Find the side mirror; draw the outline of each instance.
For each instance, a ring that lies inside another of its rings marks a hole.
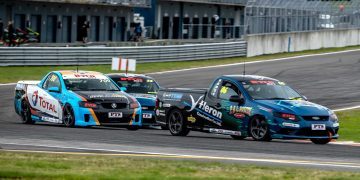
[[[241,97],[237,95],[233,95],[235,96],[231,96],[229,100],[231,101],[229,102],[236,102],[240,104],[244,104],[245,102],[244,98]]]
[[[51,87],[47,89],[49,90],[47,91],[51,92],[60,93],[60,89],[57,87]]]
[[[120,87],[120,90],[126,92],[127,90],[127,88],[125,87]]]
[[[305,101],[308,101],[308,98],[306,96],[302,96]]]

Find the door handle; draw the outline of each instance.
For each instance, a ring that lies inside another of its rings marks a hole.
[[[221,104],[219,103],[218,102],[215,106],[215,108],[220,109],[221,108]]]

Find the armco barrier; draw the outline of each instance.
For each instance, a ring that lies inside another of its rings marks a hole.
[[[247,46],[246,41],[236,41],[238,42],[217,43],[201,44],[166,46],[153,46],[131,47],[4,47],[0,48],[0,66],[20,66],[51,65],[77,65],[111,64],[111,58],[119,56],[126,58],[131,58],[136,59],[140,62],[154,62],[179,61],[209,59],[246,56]]]

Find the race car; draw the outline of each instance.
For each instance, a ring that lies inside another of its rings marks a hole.
[[[67,127],[80,126],[117,125],[125,126],[130,130],[137,130],[142,124],[141,107],[138,101],[133,97],[124,92],[109,78],[101,73],[89,71],[54,71],[49,73],[40,81],[19,81],[15,88],[15,110],[17,114],[21,116],[23,123],[27,124],[31,124],[42,121],[63,124]]]
[[[281,139],[309,139],[316,144],[325,144],[338,137],[339,123],[337,116],[333,111],[323,106],[307,101],[306,97],[301,95],[283,82],[278,80],[262,76],[240,75],[227,75],[218,77],[211,85],[209,89],[160,89],[157,95],[156,115],[158,123],[168,126],[171,134],[177,136],[186,136],[190,130],[230,135],[235,139],[243,139],[250,136],[255,140],[262,141],[269,141],[274,138]]]
[[[115,83],[125,91],[137,99],[141,105],[142,109],[143,126],[152,126],[157,125],[155,119],[155,110],[154,112],[156,96],[160,86],[154,79],[150,77],[145,75],[135,74],[129,74],[117,73],[115,74],[107,74],[107,76],[111,78]]]

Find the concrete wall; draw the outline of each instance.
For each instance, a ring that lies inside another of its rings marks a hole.
[[[266,54],[271,54],[284,52],[288,52],[290,46],[290,52],[298,51],[311,50],[323,48],[338,47],[352,46],[356,45],[360,45],[360,29],[349,29],[347,30],[329,30],[310,32],[298,32],[277,34],[255,35],[248,35],[246,38],[248,44],[248,48],[247,55],[249,57],[261,55]],[[291,41],[289,45],[289,37]]]

